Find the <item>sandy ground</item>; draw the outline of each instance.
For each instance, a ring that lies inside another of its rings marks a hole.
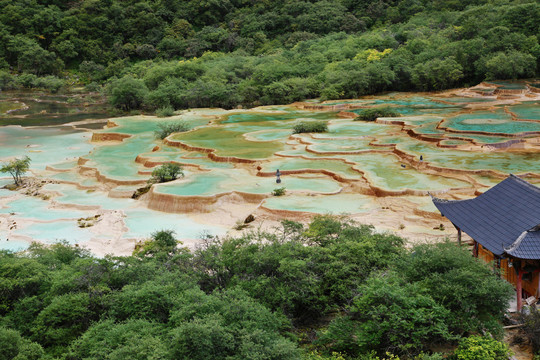
[[[532,360],[534,357],[531,346],[530,346],[519,328],[505,330],[504,338],[503,341],[509,345],[511,350],[514,354],[512,359],[519,360]]]

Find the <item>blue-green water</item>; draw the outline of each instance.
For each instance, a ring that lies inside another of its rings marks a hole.
[[[31,174],[80,185],[79,187],[63,183],[43,186],[42,191],[59,194],[48,200],[20,195],[0,189],[0,217],[18,219],[22,225],[10,233],[49,243],[58,239],[81,243],[106,239],[88,228],[82,229],[77,226],[77,219],[95,215],[97,211],[119,210],[124,213],[122,239],[143,238],[160,229],[169,228],[175,230],[181,239],[196,239],[204,231],[223,236],[232,225],[215,226],[211,215],[196,219],[182,214],[167,214],[145,209],[145,199],[115,198],[109,196],[127,196],[149,179],[152,168],[135,161],[137,157],[156,163],[173,161],[184,165],[185,177],[172,183],[156,185],[154,192],[180,196],[207,196],[235,192],[265,195],[264,206],[276,210],[306,211],[316,213],[367,213],[381,208],[376,196],[360,195],[374,189],[411,195],[432,191],[471,194],[476,180],[482,191],[497,183],[501,178],[481,177],[471,172],[478,170],[492,170],[505,174],[540,173],[537,151],[525,149],[493,151],[488,145],[506,142],[523,133],[540,131],[540,106],[537,100],[496,105],[493,97],[465,97],[466,92],[447,92],[443,95],[394,93],[356,99],[329,101],[324,105],[392,106],[402,116],[378,122],[365,122],[339,117],[337,111],[300,110],[287,105],[263,107],[249,110],[197,109],[181,112],[170,118],[134,116],[111,119],[119,126],[93,130],[99,133],[119,133],[131,135],[121,141],[91,143],[92,132],[75,130],[69,126],[27,128],[12,126],[0,126],[0,163],[26,155],[31,158]],[[23,125],[64,124],[69,121],[94,118],[92,114],[78,109],[81,99],[68,96],[49,96],[31,93],[20,95],[30,104],[28,109],[6,115],[6,110],[21,105],[12,97],[0,96],[1,124],[16,123]],[[177,142],[178,147],[165,145],[153,134],[160,124],[168,124],[185,121],[193,131],[171,135],[170,139]],[[292,135],[293,126],[299,121],[327,121],[329,130],[325,133]],[[408,162],[421,157],[425,163],[441,168],[469,171],[468,178],[459,181]],[[7,241],[0,235],[0,248],[16,249],[28,245],[22,241]],[[261,173],[273,174],[278,169],[297,173],[282,175],[280,184],[276,184],[274,176],[256,176]],[[419,210],[433,211],[423,198],[405,203],[418,205]],[[523,83],[496,82],[506,89],[522,89]],[[104,185],[93,170],[118,183]],[[269,195],[278,187],[286,188],[285,196],[277,197]],[[405,198],[388,196],[386,200],[400,204]],[[534,143],[534,134],[520,138]],[[10,178],[2,178],[0,186],[7,184]],[[383,123],[397,120],[405,125]],[[495,135],[481,135],[476,132],[489,132]],[[105,123],[88,125],[97,128]],[[458,147],[445,148],[437,145]]]

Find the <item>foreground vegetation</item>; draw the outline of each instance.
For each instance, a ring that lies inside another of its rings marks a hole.
[[[540,23],[540,3],[532,0],[478,0],[463,2],[451,0],[382,0],[377,2],[345,0],[299,0],[251,2],[233,0],[201,1],[100,0],[69,2],[54,0],[0,0],[0,89],[41,87],[56,91],[63,85],[82,83],[95,90],[105,85],[111,102],[120,109],[127,110],[143,108],[160,111],[164,116],[182,108],[216,106],[231,108],[240,105],[283,104],[307,98],[333,99],[354,97],[389,90],[436,90],[477,83],[486,79],[510,79],[532,77],[538,74]]]
[[[468,335],[486,332],[496,337],[501,335],[501,320],[512,290],[492,269],[454,244],[420,245],[411,250],[404,249],[402,239],[393,235],[375,233],[372,227],[353,223],[346,219],[318,215],[308,226],[286,220],[273,234],[256,232],[237,238],[218,239],[209,237],[202,239],[200,247],[192,251],[180,246],[171,231],[157,231],[150,239],[137,247],[132,256],[96,258],[81,248],[60,243],[47,248],[34,243],[25,253],[14,254],[6,251],[0,252],[0,347],[5,345],[2,359],[36,359],[40,358],[85,359],[92,358],[115,359],[362,359],[390,358],[390,353],[409,359],[442,359],[438,353],[429,355],[434,344],[459,344],[458,359],[477,359],[470,354],[503,353],[508,350],[495,340],[467,339]]]

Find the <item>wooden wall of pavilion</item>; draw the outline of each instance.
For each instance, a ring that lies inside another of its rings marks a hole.
[[[522,281],[522,289],[526,292],[525,297],[530,296],[538,297],[539,279],[539,272],[537,271],[524,275]],[[502,277],[512,284],[515,288],[517,283],[517,275],[515,267],[508,267],[508,259],[501,259],[500,266]],[[489,250],[485,249],[482,245],[478,244],[478,257],[488,263],[495,262],[496,258]],[[538,268],[540,262],[534,261],[521,260],[522,266],[531,265]]]

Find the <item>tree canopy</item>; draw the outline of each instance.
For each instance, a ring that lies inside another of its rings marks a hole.
[[[540,4],[533,0],[472,1],[382,0],[377,2],[358,0],[298,0],[251,2],[231,0],[202,1],[138,0],[86,0],[77,2],[0,0],[0,86],[4,89],[16,87],[47,87],[53,90],[65,81],[106,86],[111,103],[124,110],[205,107],[214,106],[227,108],[285,103],[316,97],[327,99],[349,98],[389,90],[439,90],[452,87],[476,84],[483,80],[527,78],[537,75],[540,55]],[[49,81],[35,82],[36,77],[49,76]]]
[[[17,186],[21,185],[22,177],[28,171],[30,164],[31,159],[27,156],[22,157],[14,159],[4,164],[0,168],[0,172],[9,173],[13,178],[15,185]]]
[[[307,225],[285,220],[274,233],[254,232],[238,237],[219,238],[203,237],[194,251],[184,247],[171,230],[160,230],[137,246],[132,256],[96,258],[80,247],[59,243],[49,246],[34,244],[22,253],[0,251],[0,359],[27,359],[52,358],[79,359],[97,358],[110,359],[329,359],[398,359],[388,354],[405,355],[410,359],[441,360],[441,354],[426,355],[433,343],[450,345],[473,334],[488,332],[497,339],[501,332],[501,320],[512,292],[510,285],[493,273],[493,268],[472,257],[469,252],[451,243],[419,245],[410,250],[405,248],[403,239],[391,234],[376,233],[371,226],[358,224],[345,217],[317,216]],[[460,343],[459,356],[505,350],[495,339],[475,337]]]

